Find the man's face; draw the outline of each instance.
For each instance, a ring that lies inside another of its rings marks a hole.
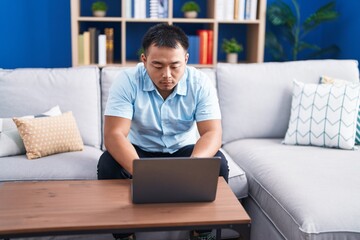
[[[147,71],[151,79],[155,85],[157,89],[164,99],[169,96],[181,78],[183,76],[188,58],[188,55],[184,49],[178,44],[178,48],[158,47],[151,45],[148,49],[146,57],[143,53],[142,60]]]

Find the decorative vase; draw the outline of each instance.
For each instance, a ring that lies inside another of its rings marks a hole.
[[[186,18],[196,18],[197,16],[197,12],[195,11],[186,11],[188,12],[184,12],[185,19]]]
[[[229,53],[227,54],[227,58],[226,58],[228,63],[237,63],[238,61],[238,54],[236,53]]]
[[[95,10],[97,11],[93,11],[93,16],[98,17],[104,17],[106,15],[106,11],[105,11]]]

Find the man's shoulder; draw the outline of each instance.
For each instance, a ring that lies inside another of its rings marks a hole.
[[[208,75],[203,71],[191,66],[187,66],[187,80],[189,84],[194,86],[195,87],[202,87],[200,88],[206,87],[210,87],[212,84],[212,82]]]
[[[130,84],[134,84],[135,83],[140,79],[143,72],[145,68],[144,67],[142,63],[140,63],[135,66],[125,68],[124,70],[120,71],[116,79],[117,82],[121,82],[118,84],[123,84],[126,82]]]

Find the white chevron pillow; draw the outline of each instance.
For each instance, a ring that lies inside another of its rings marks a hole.
[[[360,84],[356,83],[343,85],[311,84],[305,84],[294,80],[294,87],[292,101],[291,114],[288,129],[284,141],[285,144],[300,145],[310,145],[346,149],[354,149],[355,141],[357,117],[359,108]]]

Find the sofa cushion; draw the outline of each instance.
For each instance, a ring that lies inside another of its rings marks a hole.
[[[64,152],[77,151],[83,150],[83,143],[75,120],[71,112],[68,112],[58,116],[37,118],[30,119],[26,118],[15,118],[13,119],[19,131],[20,135],[24,142],[28,159],[33,159]]]
[[[0,157],[16,155],[25,154],[26,152],[24,144],[21,138],[17,128],[12,118],[0,118]],[[47,116],[56,116],[61,115],[61,111],[59,107],[60,106],[56,106],[47,111],[41,114],[35,115],[24,116],[21,118],[31,118]]]
[[[101,142],[100,94],[99,71],[97,67],[89,66],[91,67],[62,68],[54,69],[29,68],[10,70],[0,70],[0,95],[3,100],[0,106],[0,118],[4,118],[17,117],[39,113],[58,104],[63,112],[72,111],[78,125],[84,144],[100,148]]]
[[[360,195],[360,177],[359,173],[360,165],[360,151],[346,151],[338,149],[287,145],[281,144],[282,139],[241,139],[222,146],[233,158],[246,173],[249,185],[249,196],[253,199],[282,235],[286,239],[309,239],[316,240],[339,239],[359,239],[360,227],[360,210],[358,202]]]
[[[248,196],[248,184],[247,180],[246,175],[243,169],[239,167],[239,166],[226,151],[222,147],[220,150],[224,155],[226,158],[228,162],[229,171],[229,175],[228,184],[237,198],[239,199],[244,198]]]
[[[219,63],[217,66],[217,84],[219,95],[220,106],[222,115],[223,135],[223,142],[225,143],[239,139],[248,138],[272,138],[274,137],[283,138],[287,130],[290,114],[292,91],[292,82],[295,77],[299,81],[307,83],[318,83],[320,75],[327,75],[359,82],[359,73],[357,61],[349,60],[308,60],[306,61],[285,62],[279,63],[243,64],[233,64]]]
[[[102,151],[96,148],[88,146],[84,146],[84,150],[80,152],[69,152],[42,157],[34,161],[29,161],[26,157],[26,155],[20,155],[0,158],[0,181],[29,180],[70,180],[93,179],[97,179],[97,164],[102,152]]]
[[[360,87],[359,83],[337,85],[325,84],[305,84],[294,80],[294,86],[291,111],[291,116],[289,121],[289,125],[284,142],[286,144],[309,145],[347,149],[353,149],[355,144],[357,118],[359,109],[359,101]]]

